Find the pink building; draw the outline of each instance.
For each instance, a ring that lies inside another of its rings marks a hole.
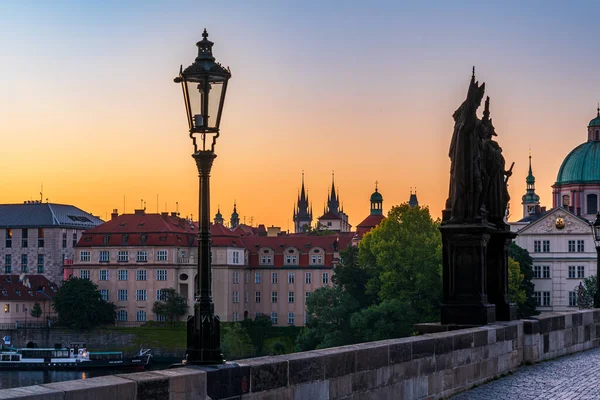
[[[212,254],[212,283],[215,312],[224,321],[235,321],[261,314],[269,315],[276,325],[303,325],[305,318],[305,298],[318,287],[330,285],[334,267],[339,261],[339,250],[349,246],[353,234],[339,234],[335,236],[287,235],[268,236],[265,229],[238,228],[233,231],[219,223],[211,225]],[[185,297],[192,306],[197,285],[197,224],[179,217],[175,213],[149,214],[137,209],[134,214],[112,214],[112,220],[85,232],[77,245],[72,272],[75,276],[90,279],[98,285],[105,299],[116,304],[118,320],[139,322],[164,319],[152,313],[152,306],[159,297],[161,289],[174,288]]]

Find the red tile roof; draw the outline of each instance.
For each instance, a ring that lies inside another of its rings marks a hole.
[[[330,211],[329,211],[317,219],[320,219],[318,220],[325,219],[342,219],[340,215],[332,212]]]
[[[380,224],[383,219],[385,219],[385,215],[370,215],[366,218],[359,224],[357,226],[356,236],[360,239],[365,234]]]
[[[241,238],[250,252],[257,252],[259,248],[267,247],[272,248],[276,253],[280,252],[289,247],[295,247],[301,252],[305,252],[309,249],[316,247],[320,247],[329,252],[334,251],[334,243],[337,243],[338,250],[345,249],[350,245],[352,237],[349,235],[333,235],[323,236],[304,234],[298,234],[294,235],[283,235],[275,237],[257,236]]]
[[[55,295],[58,288],[56,284],[49,281],[44,275],[27,275],[23,276],[21,281],[19,275],[0,275],[0,300],[46,301],[51,299]]]

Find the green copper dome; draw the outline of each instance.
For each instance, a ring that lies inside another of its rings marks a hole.
[[[600,141],[589,141],[578,146],[573,150],[569,154],[564,160],[559,170],[556,183],[557,185],[566,184],[575,184],[600,183]],[[597,119],[600,127],[600,118],[595,118],[590,125]]]
[[[600,115],[595,118],[591,120],[588,126],[589,127],[595,127],[600,126]]]
[[[379,190],[377,188],[373,194],[372,194],[370,198],[370,202],[383,202],[383,198],[381,194],[377,191]]]

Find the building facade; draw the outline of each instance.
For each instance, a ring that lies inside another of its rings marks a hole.
[[[284,235],[267,236],[265,229],[238,226],[232,230],[220,224],[212,224],[211,229],[212,253],[211,283],[215,312],[223,321],[238,321],[261,314],[271,317],[275,325],[303,325],[305,317],[305,300],[316,288],[330,285],[334,267],[339,261],[339,250],[347,247],[351,236]],[[75,276],[91,280],[98,285],[104,299],[117,304],[117,320],[142,323],[151,320],[164,321],[164,316],[153,314],[152,308],[155,301],[161,299],[161,290],[172,288],[187,298],[190,315],[197,287],[197,224],[173,214],[148,214],[143,210],[136,210],[134,214],[112,215],[111,220],[84,233],[76,248],[75,261],[70,273]]]
[[[597,257],[590,224],[594,221],[598,208],[598,200],[600,193],[600,108],[596,117],[589,122],[587,132],[587,141],[573,149],[564,159],[558,172],[556,181],[552,188],[552,209],[548,210],[540,205],[540,198],[535,191],[535,180],[532,169],[530,154],[528,175],[526,178],[527,190],[522,198],[523,218],[510,224],[512,230],[518,233],[515,243],[521,247],[527,249],[533,259],[535,294],[539,310],[544,311],[564,311],[577,306],[577,288],[584,278],[596,274],[596,263]]]
[[[102,220],[74,206],[50,203],[32,202],[26,202],[22,204],[6,204],[0,205],[0,272],[7,274],[37,274],[45,276],[49,281],[59,283],[63,280],[63,268],[72,262],[74,255],[74,247],[84,231],[101,224]]]
[[[47,324],[47,319],[57,316],[52,306],[52,300],[58,289],[57,285],[42,275],[22,275],[0,275],[0,314],[0,323],[7,323],[25,326],[29,323],[38,323]],[[35,317],[30,314],[36,303],[40,305],[41,314]]]

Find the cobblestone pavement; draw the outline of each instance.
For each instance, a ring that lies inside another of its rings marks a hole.
[[[451,400],[494,400],[517,399],[521,400],[540,399],[596,399],[600,400],[600,348],[529,366],[524,366],[518,369],[515,373],[454,396]]]

